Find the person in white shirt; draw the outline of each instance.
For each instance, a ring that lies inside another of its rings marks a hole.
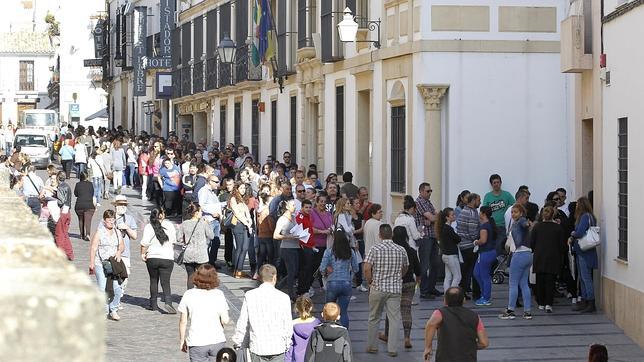
[[[77,173],[77,177],[80,178],[80,174],[86,171],[87,167],[88,159],[87,149],[84,144],[80,143],[76,143],[74,147],[75,154],[74,155],[74,160],[76,168]]]
[[[288,295],[276,289],[277,271],[273,265],[265,264],[259,269],[259,274],[263,282],[258,288],[246,292],[233,339],[235,349],[240,348],[248,331],[249,335],[251,360],[255,362],[283,362],[285,353],[291,347],[293,330],[290,299]]]
[[[165,219],[165,213],[160,209],[153,209],[150,214],[150,223],[145,225],[141,242],[141,259],[146,263],[150,280],[150,304],[147,309],[150,310],[157,310],[157,305],[158,285],[160,280],[163,291],[166,308],[166,312],[170,314],[177,314],[172,304],[172,298],[170,284],[170,279],[174,263],[174,251],[173,244],[176,243],[176,230],[172,223]]]
[[[195,288],[188,289],[184,294],[177,309],[181,313],[179,328],[180,341],[179,345],[181,351],[189,353],[190,361],[207,361],[216,356],[219,350],[225,346],[226,340],[223,327],[231,321],[228,312],[229,308],[226,299],[222,291],[217,289],[220,283],[216,270],[211,264],[202,264],[191,277]],[[188,320],[191,326],[187,329]]]
[[[416,241],[422,238],[415,221],[414,215],[416,214],[416,204],[414,199],[410,196],[406,195],[404,199],[403,206],[403,210],[397,217],[394,222],[394,226],[403,226],[406,230],[409,237],[409,245],[416,250],[418,250],[418,247]]]

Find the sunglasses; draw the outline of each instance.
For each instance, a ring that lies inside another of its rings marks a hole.
[[[298,190],[295,192],[299,193],[303,193],[306,191],[304,190]]]

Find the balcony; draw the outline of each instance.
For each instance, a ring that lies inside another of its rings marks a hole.
[[[193,85],[192,94],[200,93],[204,91],[204,61],[197,61],[193,66],[193,82],[192,87]]]
[[[184,96],[192,94],[192,70],[191,66],[188,65],[181,69],[181,96]]]
[[[561,64],[561,73],[580,73],[586,70],[591,70],[593,66],[592,54],[586,54],[585,49],[585,33],[585,20],[583,15],[572,15],[561,22],[561,48],[560,52]]]

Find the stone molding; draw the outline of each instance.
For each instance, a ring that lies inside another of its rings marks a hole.
[[[441,111],[441,99],[445,94],[449,86],[447,85],[436,85],[418,84],[417,87],[423,99],[425,106],[425,111]]]

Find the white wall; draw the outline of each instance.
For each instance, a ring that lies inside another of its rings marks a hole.
[[[534,202],[541,204],[548,192],[560,187],[570,188],[573,168],[568,162],[568,155],[573,149],[568,125],[566,78],[559,70],[559,54],[447,53],[425,53],[415,61],[414,68],[425,70],[416,72],[415,83],[448,84],[449,88],[446,98],[447,108],[443,110],[445,139],[444,149],[446,180],[444,187],[444,197],[448,205],[453,205],[457,195],[464,189],[483,194],[489,191],[489,174],[499,173],[504,181],[503,188],[514,194],[521,184],[529,185]],[[417,102],[414,118],[423,119],[422,103]]]
[[[644,98],[644,85],[640,82],[644,77],[644,48],[632,45],[631,39],[640,39],[644,34],[644,7],[640,6],[632,11],[604,25],[604,49],[607,56],[607,69],[612,73],[610,86],[603,86],[603,127],[602,131],[603,149],[603,208],[595,211],[600,215],[605,242],[602,249],[603,259],[603,272],[605,276],[637,290],[644,291],[644,245],[641,241],[640,231],[638,224],[644,217],[644,212],[639,205],[644,198],[644,192],[640,186],[644,183],[644,167],[640,159],[644,153],[644,146],[638,137],[644,132],[644,127],[641,122],[644,117],[642,102]],[[618,255],[618,147],[618,119],[622,117],[628,117],[628,241],[628,266],[614,261]]]
[[[0,56],[0,100],[2,103],[2,124],[8,124],[10,120],[15,126],[18,120],[17,105],[16,99],[22,99],[26,98],[33,99],[38,98],[41,100],[36,104],[36,108],[46,108],[51,102],[48,97],[47,88],[51,75],[49,68],[51,60],[50,55],[30,55],[4,54]],[[19,90],[19,77],[20,61],[34,61],[34,91],[23,91]]]

